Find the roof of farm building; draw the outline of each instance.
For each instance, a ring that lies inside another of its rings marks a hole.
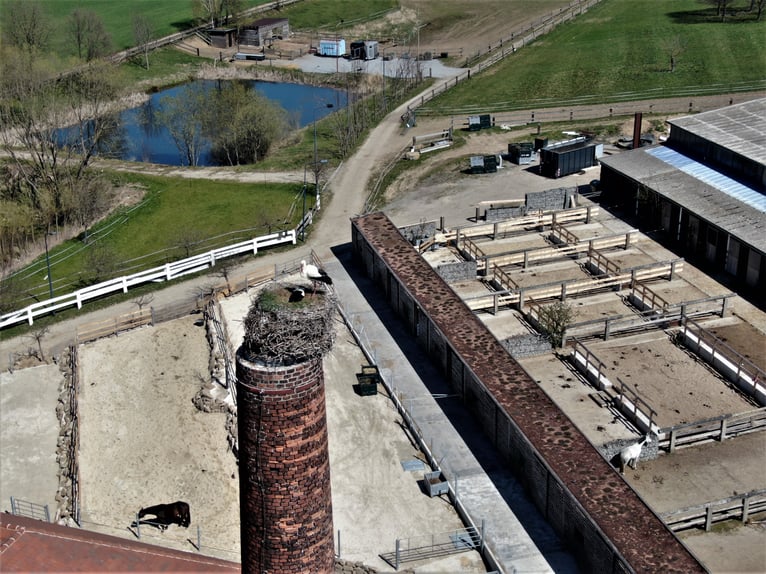
[[[661,145],[628,151],[613,156],[601,158],[602,166],[615,170],[655,191],[655,192],[724,230],[742,242],[751,245],[762,252],[766,251],[766,197],[757,191],[670,148]]]
[[[240,564],[193,553],[174,550],[71,527],[62,526],[42,521],[0,512],[0,560],[3,572],[24,572],[67,571],[106,572],[110,571],[135,572],[241,572]]]
[[[766,165],[766,98],[763,98],[667,121],[673,126],[677,126],[711,142],[719,145],[761,164]]]
[[[657,572],[696,572],[705,570],[662,522],[641,500],[550,398],[510,355],[450,287],[412,247],[385,214],[379,212],[353,219],[352,223],[363,235],[391,271],[449,341],[454,352],[460,356],[481,381],[496,403],[505,411],[596,523],[636,571]]]

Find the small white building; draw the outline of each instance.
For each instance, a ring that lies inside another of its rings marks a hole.
[[[319,45],[318,53],[320,56],[343,57],[346,53],[346,44],[345,39],[334,39],[332,40],[320,40]]]

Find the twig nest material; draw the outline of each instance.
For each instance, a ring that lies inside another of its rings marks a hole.
[[[244,321],[244,339],[241,351],[250,359],[272,365],[285,366],[303,362],[322,356],[332,347],[334,335],[332,321],[335,305],[334,296],[329,292],[308,293],[301,301],[296,302],[290,301],[290,288],[278,285],[263,290],[253,302]]]

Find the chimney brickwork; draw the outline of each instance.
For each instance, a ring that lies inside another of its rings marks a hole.
[[[269,366],[246,357],[241,351],[237,357],[237,379],[242,571],[260,574],[334,573],[334,548],[328,443],[322,358],[318,357],[288,366]]]

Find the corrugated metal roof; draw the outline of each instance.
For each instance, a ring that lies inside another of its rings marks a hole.
[[[728,194],[671,164],[656,157],[658,147],[652,147],[623,152],[613,156],[600,158],[602,165],[619,172],[654,191],[732,235],[740,241],[752,246],[762,252],[766,252],[766,213]]]
[[[675,119],[667,121],[673,126],[677,126],[761,164],[766,165],[766,97],[710,111]]]
[[[766,196],[755,190],[677,151],[667,147],[658,147],[647,150],[648,153],[678,169],[732,197],[766,213]]]

